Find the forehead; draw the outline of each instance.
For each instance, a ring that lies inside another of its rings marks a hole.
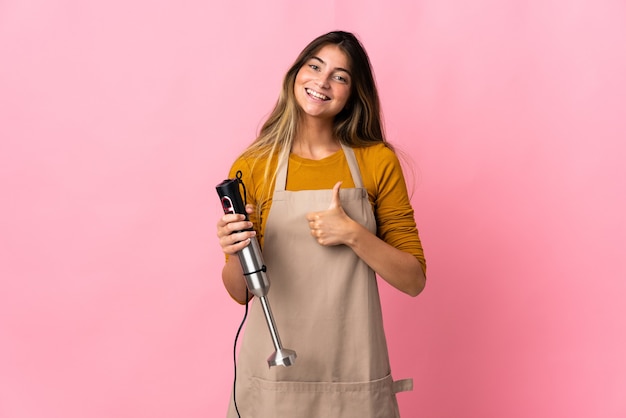
[[[312,58],[318,58],[325,64],[333,68],[341,68],[350,71],[350,60],[348,56],[338,45],[334,44],[326,44],[320,48],[312,54]]]

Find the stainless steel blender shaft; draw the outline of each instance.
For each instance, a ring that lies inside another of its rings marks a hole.
[[[269,291],[270,285],[259,244],[255,236],[253,237],[249,245],[245,247],[238,253],[240,261],[249,291],[259,299],[270,333],[276,351],[267,359],[268,364],[270,367],[278,365],[286,366],[290,366],[294,363],[297,356],[295,351],[283,348],[267,297]]]
[[[286,366],[290,366],[294,363],[297,356],[295,351],[283,348],[280,339],[278,332],[275,325],[267,297],[263,296],[264,297],[259,297],[265,316],[275,349],[275,351],[267,360],[268,364],[270,367],[278,365]]]

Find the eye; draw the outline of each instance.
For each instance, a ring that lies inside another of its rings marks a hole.
[[[348,79],[340,75],[336,75],[334,76],[335,80],[336,80],[342,83],[348,83]]]
[[[309,64],[309,67],[314,70],[317,71],[319,70],[319,66],[315,64]]]

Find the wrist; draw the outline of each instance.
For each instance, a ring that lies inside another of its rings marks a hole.
[[[363,233],[367,232],[363,226],[354,220],[350,220],[349,223],[348,232],[346,236],[345,245],[353,249],[357,247],[361,241]]]

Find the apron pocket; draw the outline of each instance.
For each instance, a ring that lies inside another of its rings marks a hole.
[[[392,376],[388,375],[381,379],[367,382],[316,382],[270,381],[254,377],[250,379],[250,404],[247,409],[253,412],[254,418],[398,418],[399,415]]]

